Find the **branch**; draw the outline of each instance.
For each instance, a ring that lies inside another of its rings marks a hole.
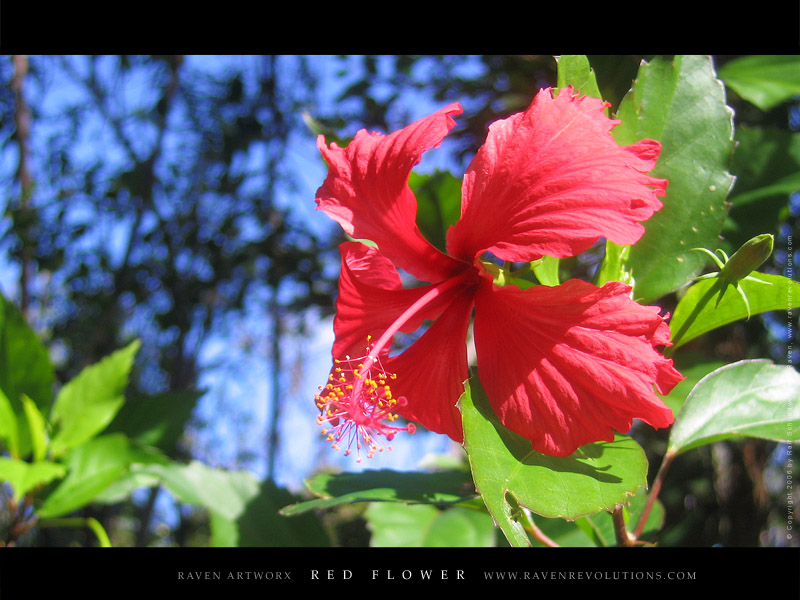
[[[15,94],[15,104],[14,119],[16,131],[15,135],[19,149],[19,159],[17,171],[17,178],[20,183],[20,201],[19,210],[22,212],[26,211],[32,193],[33,183],[28,164],[28,141],[30,133],[31,114],[23,95],[24,80],[28,72],[28,60],[26,55],[14,55],[12,59],[14,67],[14,75],[10,86]],[[24,234],[20,236],[22,244],[20,255],[21,268],[20,281],[20,311],[26,315],[30,301],[28,290],[29,272],[32,253],[29,241]]]
[[[546,535],[535,523],[528,510],[521,507],[520,506],[522,514],[526,516],[527,525],[523,524],[523,528],[534,537],[534,538],[545,546],[550,547],[562,547]]]
[[[611,514],[614,525],[614,531],[618,546],[623,547],[630,547],[635,545],[635,540],[632,538],[627,530],[624,520],[623,508],[620,504]]]
[[[653,482],[652,487],[647,499],[647,502],[640,516],[633,534],[633,539],[637,540],[641,537],[652,507],[660,492],[665,477],[671,463],[675,456],[675,454],[668,451],[664,457],[656,476]]]

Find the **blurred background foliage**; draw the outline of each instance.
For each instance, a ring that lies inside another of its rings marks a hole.
[[[212,511],[192,508],[191,495],[172,492],[178,503],[174,520],[153,517],[161,487],[81,509],[103,523],[115,545],[275,545],[307,543],[313,534],[321,545],[362,545],[392,541],[390,506],[349,505],[329,512],[302,533],[288,531],[271,508],[288,505],[296,495],[274,484],[276,464],[293,451],[280,434],[292,436],[280,423],[288,386],[304,375],[302,361],[290,364],[282,340],[308,335],[310,313],[319,321],[332,314],[338,267],[339,231],[312,217],[313,191],[322,178],[308,183],[296,153],[315,154],[314,133],[345,142],[360,128],[393,131],[451,101],[462,102],[464,112],[439,154],[439,167],[459,177],[484,139],[489,123],[526,108],[539,87],[556,85],[556,64],[552,56],[501,55],[497,56],[306,56],[214,57],[148,56],[13,56],[0,59],[0,183],[5,204],[0,234],[4,263],[1,291],[16,303],[49,350],[61,383],[136,337],[143,341],[129,389],[129,404],[158,397],[175,409],[168,417],[172,430],[161,448],[177,461],[215,462],[196,435],[214,420],[226,420],[232,437],[248,435],[239,427],[253,407],[217,403],[212,415],[194,410],[207,369],[222,370],[236,381],[242,353],[260,357],[270,374],[271,388],[264,398],[250,393],[248,401],[270,414],[262,440],[241,440],[240,451],[263,466],[263,482],[242,495],[256,499],[239,521],[240,538]],[[665,510],[663,545],[775,545],[786,520],[785,447],[767,441],[721,442],[679,458],[671,468],[661,497]],[[747,81],[746,56],[715,56],[734,114],[737,147],[730,171],[737,176],[721,247],[731,250],[758,233],[774,233],[776,250],[766,271],[788,275],[787,240],[795,234],[800,202],[800,109],[797,86],[754,97],[764,83]],[[786,364],[786,317],[769,313],[720,329],[692,344],[691,352],[722,362],[765,356]],[[602,95],[616,109],[646,56],[589,55]],[[40,546],[93,545],[93,536],[84,530],[47,528],[33,531],[17,543]],[[666,445],[666,432],[642,432],[654,469]],[[215,341],[222,349],[211,363],[203,358],[203,348]],[[480,525],[472,543],[491,543],[492,534]],[[797,68],[797,60],[787,66],[770,59],[755,68]],[[437,519],[434,507],[424,507],[424,519]],[[665,309],[673,309],[675,298],[665,298]],[[0,515],[0,536],[9,517]]]

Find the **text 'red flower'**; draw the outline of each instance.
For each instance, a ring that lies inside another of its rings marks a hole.
[[[316,194],[317,209],[328,213],[352,238],[372,240],[377,247],[349,241],[340,246],[342,261],[334,329],[334,370],[316,398],[330,443],[373,454],[399,431],[415,429],[394,424],[398,415],[460,442],[464,438],[457,404],[468,374],[466,339],[473,310],[478,372],[494,411],[506,427],[530,440],[535,451],[563,457],[586,443],[614,440],[614,431],[628,432],[635,417],[657,428],[670,426],[674,416],[653,391],[667,393],[683,378],[655,347],[669,344],[670,332],[657,307],[641,306],[630,299],[630,286],[614,281],[599,287],[575,278],[555,287],[536,285],[525,290],[513,285],[498,286],[481,257],[488,252],[506,262],[530,262],[547,255],[558,258],[578,255],[602,237],[620,245],[634,244],[645,231],[641,224],[659,209],[668,181],[648,176],[660,154],[660,144],[652,139],[620,147],[609,133],[618,122],[604,115],[606,103],[564,89],[555,96],[549,88],[538,92],[528,110],[494,123],[463,178],[460,220],[447,231],[447,254],[437,249],[416,228],[416,199],[407,182],[424,151],[438,146],[455,123],[453,116],[463,112],[459,104],[453,104],[390,135],[360,131],[345,149],[318,138],[318,146],[329,166],[328,176]],[[390,356],[389,349],[396,332],[412,333],[431,322],[420,337],[400,354]],[[402,285],[398,267],[426,284],[409,288]]]

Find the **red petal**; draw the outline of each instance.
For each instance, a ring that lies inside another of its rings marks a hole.
[[[615,431],[628,432],[635,417],[657,428],[665,427],[673,423],[673,415],[653,391],[654,384],[661,393],[668,393],[683,377],[654,347],[669,342],[669,328],[655,307],[638,305],[629,298],[630,287],[613,281],[600,288],[579,280],[571,280],[557,287],[536,286],[524,291],[514,286],[498,287],[485,282],[476,296],[475,336],[480,378],[495,411],[506,427],[530,440],[535,450],[549,455],[566,456],[582,445],[602,440],[613,441]]]
[[[445,434],[460,443],[463,439],[461,416],[456,404],[464,390],[463,382],[469,377],[466,346],[466,336],[471,315],[475,288],[461,288],[461,293],[453,299],[451,303],[425,333],[403,353],[384,362],[385,369],[398,375],[391,385],[394,398],[406,397],[408,404],[397,408],[397,412],[407,419],[435,432]]]
[[[640,224],[663,206],[657,196],[664,196],[667,181],[643,174],[653,169],[661,147],[657,141],[646,140],[621,148],[609,133],[618,122],[605,117],[603,101],[588,97],[577,98],[568,87],[554,99],[549,89],[539,91],[527,111],[491,125],[487,139],[467,170],[462,186],[462,218],[448,233],[448,252],[455,257],[470,259],[487,250],[506,261],[531,261],[546,255],[558,257],[574,256],[587,249],[601,236],[619,244],[633,244],[641,237],[645,228]]]
[[[362,130],[357,133],[353,141],[343,150],[333,143],[327,148],[321,135],[318,139],[318,146],[329,166],[328,176],[318,191],[316,199],[318,207],[339,223],[347,234],[357,239],[367,239],[376,243],[386,257],[421,280],[433,282],[440,281],[459,268],[459,264],[431,245],[422,235],[416,225],[417,200],[407,184],[412,168],[419,162],[424,151],[439,145],[455,123],[452,116],[462,113],[461,107],[455,103],[437,112],[387,136]]]
[[[372,336],[373,342],[412,304],[428,291],[431,286],[403,289],[400,277],[393,263],[376,249],[359,242],[346,242],[340,245],[342,264],[334,323],[335,340],[332,351],[333,357],[341,359],[347,355],[358,356],[366,353],[367,337]],[[424,319],[436,318],[451,297],[438,298],[409,321],[400,331],[407,332],[417,331]]]

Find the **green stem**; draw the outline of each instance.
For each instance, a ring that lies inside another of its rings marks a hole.
[[[111,547],[111,542],[106,532],[100,523],[95,518],[62,518],[58,519],[51,519],[43,520],[38,523],[38,527],[87,527],[91,529],[97,538],[100,547]]]

